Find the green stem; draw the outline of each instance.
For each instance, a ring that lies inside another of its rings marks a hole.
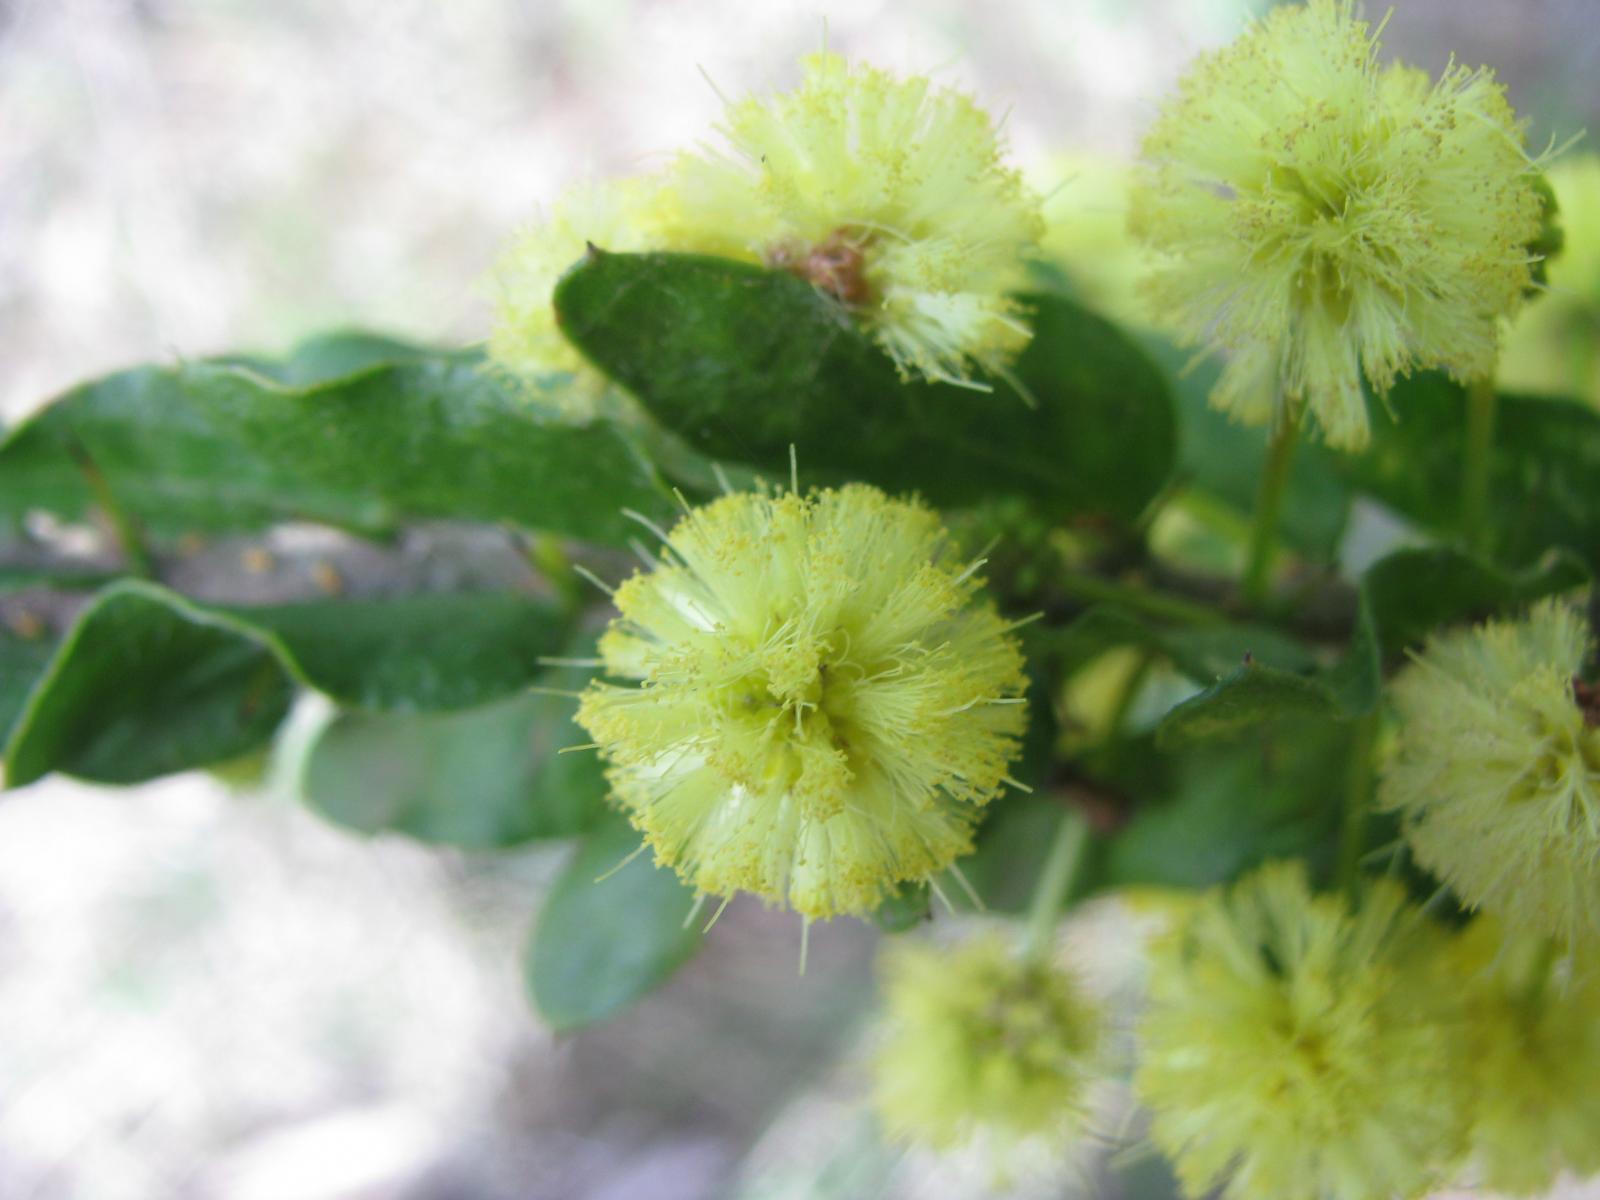
[[[1285,411],[1271,436],[1257,498],[1246,565],[1241,584],[1243,595],[1252,605],[1260,605],[1268,598],[1272,563],[1277,539],[1279,520],[1297,433],[1296,419]]]
[[[1075,808],[1068,808],[1063,814],[1055,839],[1036,885],[1029,916],[1024,955],[1030,962],[1044,962],[1054,946],[1055,933],[1061,914],[1065,911],[1075,877],[1088,841],[1088,822],[1083,813]]]
[[[1488,551],[1488,521],[1490,470],[1496,423],[1497,398],[1492,378],[1472,381],[1467,390],[1466,439],[1461,478],[1461,534],[1468,550],[1480,554]]]
[[[1113,603],[1158,619],[1164,619],[1183,624],[1216,624],[1222,620],[1222,614],[1212,607],[1166,592],[1159,592],[1139,585],[1116,582],[1083,571],[1063,569],[1052,578],[1061,591],[1077,600]]]
[[[112,527],[113,533],[133,573],[148,579],[156,578],[154,565],[137,522],[121,506],[104,475],[86,449],[74,440],[69,447],[69,451],[95,500],[105,514]]]
[[[1366,820],[1373,787],[1373,757],[1376,741],[1378,715],[1375,711],[1358,719],[1355,723],[1346,783],[1337,880],[1340,890],[1353,901],[1356,893],[1365,846]]]

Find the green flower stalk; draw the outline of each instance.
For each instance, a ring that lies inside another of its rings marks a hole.
[[[1010,626],[979,598],[975,566],[953,561],[938,516],[915,502],[891,499],[873,487],[855,485],[807,494],[736,493],[688,513],[667,536],[661,564],[628,580],[615,593],[619,616],[599,644],[607,672],[638,683],[595,682],[584,694],[577,717],[607,759],[614,796],[662,861],[702,894],[726,897],[744,890],[813,918],[869,913],[898,883],[930,879],[972,848],[971,831],[984,805],[1005,788],[1024,724],[1022,656]]]
[[[1592,948],[1600,934],[1600,733],[1593,693],[1577,676],[1593,646],[1580,614],[1557,600],[1541,602],[1524,620],[1494,622],[1430,639],[1422,655],[1392,682],[1391,698],[1402,723],[1398,743],[1384,769],[1378,797],[1382,807],[1401,814],[1407,841],[1418,862],[1447,883],[1466,904],[1498,915],[1511,936],[1540,940],[1554,935],[1578,951]]]
[[[1002,1144],[1033,1138],[1070,1139],[1082,1131],[1090,1112],[1090,1091],[1103,1073],[1106,1022],[1097,1005],[1087,998],[1073,975],[1058,966],[1021,956],[1001,937],[987,935],[951,948],[907,939],[889,945],[882,958],[887,1036],[873,1062],[875,1104],[890,1135],[947,1151],[982,1136]]]
[[[1003,165],[1000,137],[988,115],[966,96],[916,75],[903,80],[825,52],[806,58],[803,82],[793,91],[729,104],[721,128],[728,146],[682,156],[671,173],[678,214],[667,236],[724,256],[758,261],[796,273],[842,303],[892,358],[902,374],[982,388],[973,371],[1001,374],[1032,336],[1011,294],[1027,285],[1026,264],[1044,230],[1039,207],[1017,172]]]
[[[1458,937],[1454,953],[1467,998],[1466,1090],[1471,1098],[1473,1148],[1485,1186],[1498,1193],[1532,1195],[1547,1193],[1563,1168],[1583,1177],[1600,1171],[1600,1086],[1600,976],[1566,977],[1547,940],[1523,938],[1507,940],[1498,922],[1480,917]]]
[[[1151,968],[1151,1003],[1140,1030],[1143,1058],[1135,1086],[1152,1113],[1151,1137],[1173,1162],[1188,1196],[1200,1197],[1217,1188],[1230,1200],[1282,1200],[1287,1197],[1351,1200],[1418,1195],[1436,1180],[1435,1169],[1457,1158],[1465,1125],[1458,1080],[1440,1066],[1459,1060],[1452,1000],[1433,969],[1443,940],[1393,883],[1376,883],[1353,912],[1339,896],[1311,894],[1302,862],[1270,864],[1226,891],[1212,892],[1155,953]]]
[[[1353,0],[1309,0],[1305,5],[1278,7],[1228,47],[1201,58],[1152,128],[1142,149],[1148,165],[1131,197],[1130,227],[1162,258],[1147,281],[1148,302],[1186,340],[1228,352],[1227,365],[1210,399],[1249,425],[1309,416],[1330,446],[1358,451],[1370,438],[1362,376],[1380,395],[1412,368],[1439,367],[1466,381],[1492,374],[1502,322],[1517,309],[1530,282],[1530,244],[1540,233],[1543,212],[1519,125],[1491,71],[1451,64],[1437,81],[1403,64],[1379,67],[1377,35],[1357,16]]]

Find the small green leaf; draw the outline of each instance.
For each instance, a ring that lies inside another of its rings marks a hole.
[[[339,714],[320,734],[308,752],[301,784],[307,804],[335,823],[365,834],[396,832],[429,842],[475,849],[495,849],[536,839],[572,836],[590,829],[606,813],[607,786],[599,759],[593,751],[559,752],[584,740],[572,721],[573,703],[567,698],[527,693],[481,707],[455,713],[406,716],[354,713]]]
[[[1583,564],[1569,554],[1554,554],[1541,567],[1518,573],[1503,570],[1453,549],[1440,547],[1398,551],[1370,567],[1362,579],[1356,628],[1341,661],[1321,671],[1287,670],[1253,661],[1243,665],[1203,691],[1175,706],[1163,720],[1158,733],[1162,745],[1231,735],[1266,724],[1297,718],[1343,719],[1369,712],[1378,700],[1384,663],[1434,629],[1518,609],[1537,599],[1582,585],[1590,576]]]
[[[476,705],[526,686],[542,669],[539,656],[557,651],[565,639],[564,623],[545,605],[529,597],[492,593],[320,602],[271,608],[238,609],[197,603],[158,585],[125,580],[101,592],[82,612],[21,707],[4,748],[9,787],[23,786],[56,769],[102,782],[132,782],[236,757],[266,742],[285,713],[296,682],[318,689],[347,704],[406,711]]]
[[[1053,515],[1096,514],[1132,520],[1167,482],[1175,451],[1174,417],[1164,381],[1138,348],[1110,324],[1059,296],[1029,296],[1036,335],[1013,372],[1037,402],[1033,407],[1003,383],[990,393],[899,380],[891,363],[836,303],[790,274],[726,260],[675,254],[626,255],[594,252],[562,280],[554,299],[565,332],[593,361],[632,391],[658,420],[705,454],[787,476],[791,445],[803,472],[832,471],[894,490],[917,490],[937,504],[963,505],[996,495],[1026,495]]]
[[[1338,835],[1350,736],[1348,726],[1305,722],[1273,728],[1258,740],[1195,746],[1165,759],[1165,782],[1153,787],[1146,783],[1131,821],[1107,841],[1101,861],[1101,883],[1106,886],[1145,885],[1199,887],[1225,882],[1272,858],[1310,858],[1314,870],[1327,867]]]
[[[1185,741],[1222,737],[1265,724],[1300,718],[1329,718],[1342,715],[1332,689],[1315,678],[1249,662],[1169,711],[1159,727],[1159,742],[1167,748]]]
[[[263,642],[242,634],[233,622],[184,606],[164,590],[119,584],[91,603],[66,637],[14,723],[4,752],[8,787],[21,787],[54,770],[105,783],[130,783],[239,757],[267,742],[287,712],[295,688],[276,656]]]
[[[85,472],[96,473],[127,516],[157,536],[258,529],[280,521],[309,520],[365,530],[383,530],[404,519],[430,517],[502,521],[621,545],[634,531],[622,508],[662,515],[671,509],[625,436],[608,424],[575,427],[543,419],[516,388],[461,354],[419,354],[306,385],[279,382],[254,368],[206,363],[130,370],[78,387],[0,438],[0,520],[38,509],[80,520],[95,503]],[[328,369],[325,363],[281,371],[290,380]],[[366,362],[351,354],[340,365]]]
[[[543,903],[526,962],[528,988],[535,1005],[552,1028],[563,1033],[611,1018],[659,985],[693,955],[702,940],[698,925],[688,920],[695,897],[667,868],[655,866],[648,848],[640,852],[640,835],[618,817],[587,836]]]
[[[1502,394],[1497,405],[1488,508],[1496,560],[1526,566],[1555,546],[1570,549],[1592,566],[1600,565],[1600,413],[1581,402]],[[1442,375],[1428,371],[1398,382],[1384,402],[1371,404],[1374,437],[1368,451],[1339,460],[1351,483],[1432,531],[1455,534],[1460,521],[1461,465],[1465,448],[1465,388]]]

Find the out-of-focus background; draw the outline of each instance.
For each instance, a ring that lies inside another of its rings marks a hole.
[[[524,1003],[516,958],[561,850],[473,856],[350,837],[300,810],[287,781],[239,786],[198,775],[120,791],[47,780],[0,803],[0,1200],[584,1200],[987,1195],[994,1177],[982,1167],[885,1152],[858,1108],[858,1033],[872,994],[873,932],[851,921],[813,929],[808,974],[797,980],[798,922],[735,903],[691,967],[621,1020],[563,1040],[546,1033]],[[719,98],[792,83],[798,55],[823,45],[968,88],[1005,119],[1015,156],[1048,183],[1057,150],[1130,155],[1157,102],[1193,53],[1231,37],[1252,10],[1243,0],[864,0],[846,4],[685,0],[0,0],[0,414],[13,418],[73,382],[118,366],[240,349],[276,350],[329,325],[372,327],[429,341],[475,341],[487,330],[478,283],[506,235],[573,180],[647,168],[710,130]],[[1399,0],[1385,35],[1389,50],[1433,69],[1455,56],[1498,68],[1536,144],[1600,126],[1600,21],[1594,0]],[[1134,1151],[1039,1178],[1029,1195],[1159,1195],[1160,1167]],[[1081,933],[1104,959],[1117,940],[1090,920]]]

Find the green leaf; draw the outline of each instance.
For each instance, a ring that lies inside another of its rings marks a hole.
[[[4,752],[8,787],[21,787],[54,770],[105,783],[130,783],[238,757],[267,742],[287,712],[295,688],[277,658],[263,642],[242,634],[233,622],[187,606],[167,592],[139,585],[117,585],[92,602],[66,637],[14,724]]]
[[[1310,651],[1292,638],[1269,626],[1220,622],[1186,627],[1160,627],[1122,608],[1103,603],[1090,608],[1064,627],[1030,630],[1028,637],[1030,656],[1049,664],[1058,675],[1067,676],[1114,646],[1141,646],[1169,659],[1179,671],[1198,682],[1208,683],[1240,667],[1247,658],[1258,664],[1296,672],[1310,669],[1315,663]]]
[[[572,719],[573,701],[545,694],[526,694],[458,713],[405,716],[347,713],[334,718],[309,749],[301,783],[306,802],[333,822],[362,833],[398,832],[427,842],[492,850],[532,840],[577,835],[594,826],[606,813],[607,786],[598,756],[592,751],[559,752],[584,740]]]
[[[1329,867],[1340,823],[1350,736],[1346,725],[1296,723],[1271,729],[1260,739],[1242,743],[1197,746],[1164,759],[1165,782],[1153,787],[1146,782],[1132,820],[1107,841],[1101,858],[1100,883],[1105,886],[1146,885],[1200,887],[1225,882],[1272,858],[1310,858],[1314,871]]]
[[[1362,580],[1356,626],[1344,657],[1330,668],[1306,673],[1253,662],[1243,665],[1201,692],[1175,706],[1163,720],[1158,734],[1163,745],[1236,734],[1263,725],[1295,718],[1343,719],[1367,713],[1378,702],[1383,664],[1434,629],[1519,609],[1535,600],[1580,586],[1589,579],[1589,571],[1571,554],[1554,554],[1542,566],[1522,572],[1509,572],[1447,547],[1396,551],[1369,568]]]
[[[1508,571],[1447,547],[1397,551],[1370,567],[1362,582],[1373,609],[1381,652],[1387,659],[1420,642],[1433,630],[1515,611],[1541,598],[1584,586],[1590,579],[1589,569],[1573,554],[1559,551],[1548,555],[1543,563],[1523,571]]]
[[[1169,711],[1159,727],[1159,743],[1169,747],[1182,742],[1227,736],[1262,725],[1300,718],[1328,718],[1344,716],[1334,692],[1326,683],[1312,677],[1249,662]]]
[[[543,671],[542,658],[559,652],[567,635],[566,620],[554,606],[521,593],[480,592],[427,594],[367,599],[322,600],[270,607],[210,607],[212,611],[228,613],[253,630],[271,636],[287,668],[298,680],[349,707],[402,711],[450,710],[469,707],[525,687]]]
[[[1520,566],[1532,563],[1552,547],[1567,547],[1593,566],[1600,563],[1600,413],[1580,402],[1502,394],[1497,407],[1488,510],[1497,560]],[[1421,525],[1438,532],[1455,533],[1460,520],[1461,468],[1465,447],[1466,389],[1439,373],[1426,372],[1398,382],[1384,402],[1371,403],[1373,438],[1369,450],[1340,460],[1352,485],[1374,496]]]
[[[36,508],[80,520],[98,500],[89,479],[96,476],[127,517],[159,536],[258,529],[283,520],[311,520],[364,530],[383,530],[404,519],[434,517],[506,522],[612,543],[625,543],[633,528],[620,513],[625,508],[662,516],[671,508],[622,433],[605,424],[577,428],[543,419],[517,388],[460,354],[415,355],[405,362],[374,365],[303,387],[282,383],[246,366],[202,364],[128,370],[79,387],[0,438],[0,521]],[[328,369],[323,365],[281,369],[288,380]]]
[[[525,686],[542,670],[538,659],[563,645],[565,627],[546,605],[525,596],[493,593],[318,602],[274,608],[235,609],[197,603],[157,585],[127,580],[103,591],[80,614],[23,707],[5,745],[8,784],[20,787],[55,769],[103,782],[132,782],[236,757],[266,742],[286,710],[296,682],[318,689],[347,704],[402,710],[441,709],[479,704]]]
[[[29,694],[43,675],[56,648],[55,642],[49,638],[23,639],[0,625],[0,748],[4,747],[16,721],[26,704]]]
[[[554,297],[564,331],[586,355],[635,394],[659,421],[711,457],[748,463],[786,478],[791,445],[803,472],[832,471],[894,490],[917,490],[937,504],[963,505],[996,495],[1026,495],[1053,515],[1096,514],[1132,520],[1169,479],[1175,450],[1174,418],[1164,382],[1140,350],[1111,325],[1060,296],[1030,296],[1036,337],[1015,365],[1015,375],[1038,402],[1033,408],[1003,382],[990,394],[943,385],[901,382],[889,361],[836,303],[790,274],[698,255],[626,255],[595,252],[564,278]]]
[[[654,865],[649,849],[640,851],[640,835],[619,818],[610,821],[586,837],[544,901],[526,961],[527,984],[536,1007],[555,1031],[566,1032],[612,1017],[659,985],[694,954],[702,938],[697,924],[688,921],[695,897],[668,869]]]

